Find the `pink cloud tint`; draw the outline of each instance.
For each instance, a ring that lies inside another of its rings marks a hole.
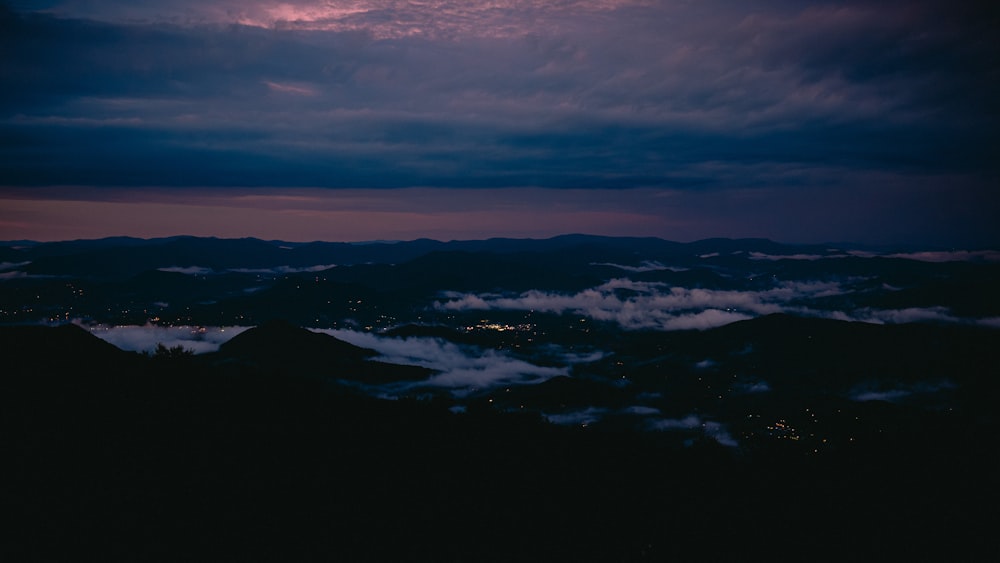
[[[236,24],[261,28],[343,32],[360,31],[379,39],[420,36],[425,37],[502,37],[551,32],[557,27],[564,28],[573,20],[625,8],[656,4],[648,0],[432,0],[417,3],[404,0],[344,0],[336,2],[309,0],[253,0],[249,1],[217,0],[210,2],[200,0],[138,1],[132,2],[58,2],[47,10],[60,15],[111,21],[141,21],[192,24]]]
[[[383,239],[404,240],[426,237],[444,240],[486,238],[496,236],[523,237],[548,237],[573,231],[613,235],[656,235],[668,230],[669,222],[654,213],[641,211],[642,204],[631,203],[614,191],[520,189],[468,190],[419,188],[392,190],[253,189],[119,190],[112,189],[52,188],[0,194],[0,239],[60,240],[124,235],[148,238],[181,234],[227,237],[253,237],[299,241],[321,240],[350,241]],[[594,208],[595,199],[607,201]]]

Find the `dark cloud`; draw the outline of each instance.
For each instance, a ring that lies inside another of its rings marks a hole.
[[[965,239],[997,234],[980,218],[999,208],[992,191],[998,176],[1000,73],[996,10],[978,2],[958,6],[936,2],[840,2],[678,3],[614,0],[407,3],[393,0],[360,0],[349,2],[118,2],[14,2],[0,20],[0,62],[6,86],[0,94],[0,175],[5,185],[236,186],[297,186],[351,188],[445,187],[650,188],[717,193],[756,190],[768,198],[775,216],[799,218],[818,192],[851,222],[847,208],[872,209],[856,221],[868,224],[899,200],[898,186],[915,185],[890,237],[905,238],[919,229],[969,229]],[[936,217],[944,199],[955,217]],[[938,187],[931,197],[920,192],[929,182]],[[853,225],[830,224],[831,233]],[[795,218],[784,229],[795,233]]]

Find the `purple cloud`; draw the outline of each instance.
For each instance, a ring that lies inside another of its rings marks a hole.
[[[718,235],[826,240],[995,240],[998,116],[996,75],[1000,49],[992,39],[996,21],[993,13],[935,2],[655,2],[644,0],[409,2],[400,0],[304,1],[18,1],[0,18],[5,88],[0,95],[0,134],[16,141],[0,147],[2,189],[33,186],[408,188],[653,189],[660,203],[646,208],[660,223],[637,222],[643,233],[682,239]],[[631,194],[631,210],[643,211],[644,194]],[[30,228],[30,222],[2,219],[9,230]],[[184,209],[159,209],[182,219]],[[577,231],[590,224],[576,216]]]

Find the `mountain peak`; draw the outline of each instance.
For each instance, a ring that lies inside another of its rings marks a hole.
[[[343,363],[347,361],[360,361],[377,355],[374,351],[353,345],[326,334],[314,332],[297,326],[285,320],[276,319],[267,321],[256,327],[243,332],[221,346],[219,352],[222,356],[250,360],[256,363],[271,365],[281,365],[322,362],[329,363]]]

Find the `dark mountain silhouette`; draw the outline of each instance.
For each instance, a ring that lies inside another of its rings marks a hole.
[[[0,245],[0,263],[17,263],[23,261],[24,252],[4,245]]]
[[[915,418],[891,404],[873,403],[843,415],[845,424],[859,416],[873,425],[868,445],[809,456],[792,440],[736,455],[709,441],[693,441],[689,447],[667,446],[654,435],[621,431],[560,428],[531,415],[503,414],[483,403],[458,416],[445,411],[448,402],[372,399],[291,371],[281,373],[247,364],[217,364],[202,357],[162,359],[118,352],[77,327],[3,327],[0,352],[10,368],[0,377],[6,478],[2,487],[5,509],[14,517],[5,551],[17,560],[53,560],[98,550],[111,560],[160,560],[229,558],[376,561],[485,561],[508,560],[641,561],[753,558],[799,559],[804,552],[821,561],[882,559],[886,553],[908,559],[977,558],[994,550],[984,512],[994,503],[996,465],[988,448],[989,430],[944,412]],[[271,323],[229,346],[227,354],[259,354],[259,348],[316,353],[334,349],[362,362],[369,354],[280,323]],[[731,332],[754,334],[792,319],[773,317],[735,327]],[[57,356],[51,345],[66,351],[66,362],[46,363],[40,355]],[[555,394],[571,381],[557,378],[546,386]],[[794,328],[812,332],[827,325],[805,323]]]
[[[36,370],[40,373],[50,373],[62,370],[76,370],[81,366],[115,365],[134,355],[123,351],[93,335],[84,328],[71,324],[65,324],[56,327],[38,326],[0,326],[0,341],[7,352],[4,356],[6,367],[15,372]]]
[[[412,295],[427,295],[444,289],[467,291],[486,291],[501,288],[513,291],[528,290],[539,286],[569,289],[582,289],[601,282],[597,276],[567,267],[565,259],[545,253],[502,253],[455,251],[451,252],[433,252],[399,265],[376,264],[331,270],[325,274],[329,279],[345,283],[361,284],[383,292],[402,292]]]
[[[373,361],[377,352],[344,342],[332,336],[303,329],[281,320],[271,320],[255,328],[243,332],[221,346],[217,353],[206,356],[207,361],[244,364],[277,373],[316,376],[330,379],[354,381],[365,384],[380,384],[395,381],[415,381],[424,380],[432,374],[434,370],[413,366],[405,366]]]
[[[271,320],[238,335],[221,346],[218,355],[227,358],[240,358],[267,362],[277,356],[287,361],[297,357],[307,361],[315,361],[321,358],[347,362],[354,362],[368,359],[376,355],[374,351],[358,347],[326,334],[318,333],[303,329],[281,320]]]
[[[70,273],[81,276],[127,277],[146,270],[175,266],[180,267],[198,266],[218,270],[233,268],[272,268],[280,266],[309,267],[324,264],[348,265],[369,263],[394,264],[410,261],[433,252],[457,252],[503,254],[546,253],[567,260],[607,261],[664,260],[686,263],[696,259],[699,255],[715,252],[724,254],[758,252],[781,255],[808,253],[828,254],[830,250],[820,246],[786,245],[762,239],[713,239],[688,243],[679,243],[653,238],[621,238],[580,235],[568,235],[545,239],[496,239],[443,242],[422,239],[413,241],[364,244],[319,242],[293,243],[246,238],[242,239],[201,238],[184,236],[145,240],[126,237],[34,244],[17,251],[5,247],[6,256],[33,262],[29,271],[36,274]]]
[[[270,559],[372,561],[630,561],[763,559],[848,561],[989,559],[995,551],[986,513],[995,506],[995,398],[1000,391],[996,325],[998,264],[989,261],[943,262],[851,256],[831,247],[783,245],[761,239],[677,242],[570,235],[543,240],[429,241],[359,244],[207,239],[111,239],[0,246],[2,260],[31,275],[0,275],[0,420],[7,474],[0,495],[15,522],[12,560],[58,560],[96,552],[111,560]],[[175,347],[149,355],[118,350],[77,325],[37,326],[76,318],[95,323],[94,331],[123,323],[145,337],[166,327],[236,325],[249,328],[212,353],[193,355]],[[377,353],[302,327],[345,328],[365,333],[381,351],[420,351],[441,371],[381,362]],[[664,330],[626,321],[658,313],[669,319],[702,312],[756,317],[704,330]]]
[[[598,381],[578,377],[558,376],[536,385],[509,388],[492,394],[492,398],[501,405],[513,408],[521,408],[526,407],[545,411],[550,414],[559,413],[567,410],[582,409],[599,405],[603,408],[613,409],[628,406],[633,394],[629,391],[613,385],[606,381]]]

